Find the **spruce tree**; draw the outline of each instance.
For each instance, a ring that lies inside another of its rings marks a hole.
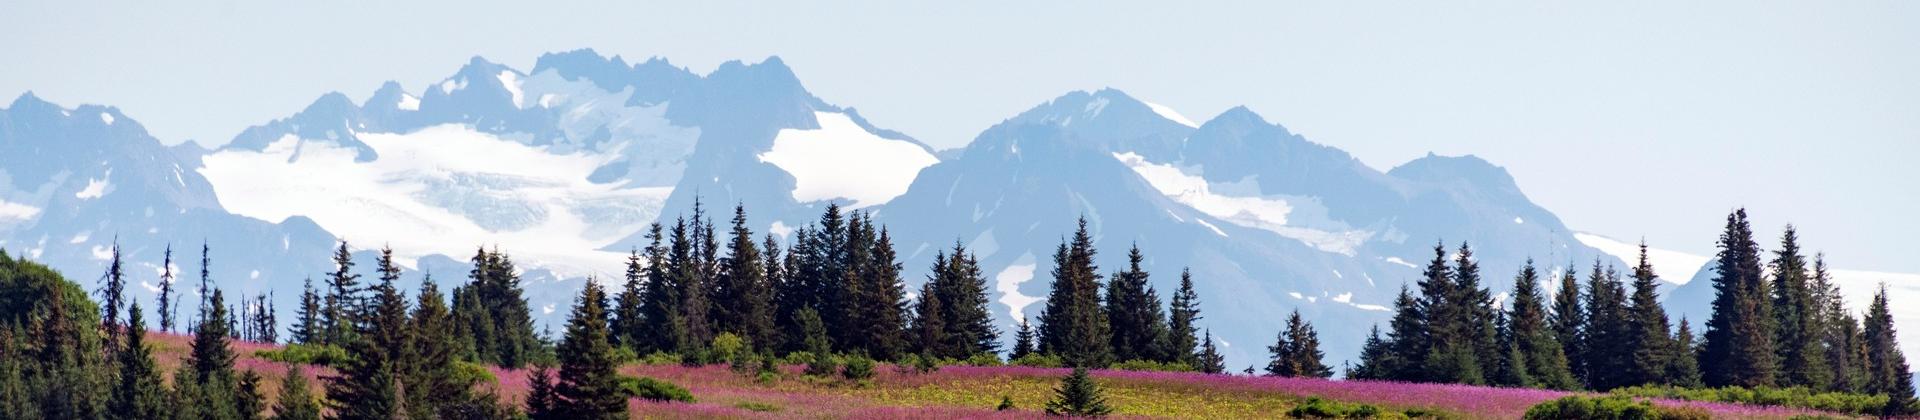
[[[1052,416],[1093,417],[1103,417],[1114,411],[1107,405],[1106,400],[1098,386],[1092,379],[1085,367],[1076,367],[1071,374],[1063,379],[1060,387],[1055,389],[1055,397],[1045,404],[1045,414]]]
[[[288,365],[287,372],[283,380],[280,392],[274,404],[272,418],[276,420],[319,420],[321,416],[321,407],[312,394],[301,364],[293,363]]]
[[[613,359],[606,318],[605,293],[595,281],[589,280],[584,287],[568,321],[567,330],[557,350],[560,364],[559,380],[553,389],[558,398],[555,402],[557,410],[564,418],[581,419],[623,419],[627,417],[627,400],[619,388],[616,369],[618,364]]]
[[[1106,367],[1112,359],[1106,315],[1100,305],[1100,276],[1094,262],[1096,251],[1084,217],[1078,221],[1078,227],[1071,240],[1061,243],[1054,256],[1053,278],[1045,308],[1040,315],[1038,352],[1060,356],[1067,365],[1077,367]]]
[[[551,367],[544,363],[535,363],[533,368],[526,373],[529,381],[529,389],[528,394],[524,401],[528,417],[532,420],[565,420],[570,419],[556,391],[556,386]]]
[[[429,274],[423,280],[408,322],[409,340],[403,380],[406,390],[406,407],[413,418],[441,418],[464,412],[473,401],[471,390],[473,381],[460,373],[457,366],[459,350],[455,335],[455,321],[436,283]]]
[[[1211,335],[1210,328],[1205,333],[1202,343],[1200,346],[1201,350],[1196,357],[1196,370],[1202,373],[1211,374],[1225,374],[1224,356],[1218,352]]]
[[[112,391],[106,412],[113,419],[153,419],[162,418],[170,412],[167,392],[162,382],[162,378],[151,353],[145,342],[146,328],[139,305],[136,301],[130,305],[125,346],[117,356],[117,382]]]
[[[1833,284],[1822,255],[1816,255],[1811,280],[1822,333],[1820,339],[1824,348],[1824,357],[1830,372],[1830,382],[1824,388],[1833,391],[1851,392],[1859,390],[1863,379],[1859,372],[1863,367],[1859,324],[1857,319],[1845,309],[1844,298],[1837,285]]]
[[[1165,317],[1156,293],[1149,284],[1149,274],[1141,267],[1144,257],[1136,244],[1128,251],[1128,269],[1114,274],[1108,284],[1105,298],[1112,350],[1115,360],[1141,360],[1168,361],[1173,359],[1161,353],[1168,334]]]
[[[1776,325],[1775,338],[1780,369],[1778,380],[1782,386],[1798,386],[1821,387],[1831,383],[1831,373],[1826,365],[1822,339],[1824,335],[1818,314],[1821,309],[1816,304],[1805,258],[1801,254],[1796,229],[1788,224],[1782,237],[1781,246],[1770,265],[1773,271],[1772,292],[1772,309]]]
[[[251,368],[240,373],[235,392],[235,408],[240,420],[255,420],[263,418],[267,405],[265,397],[262,393],[261,383],[262,379],[260,375]]]
[[[1035,352],[1035,333],[1027,320],[1023,318],[1016,332],[1015,339],[1015,343],[1008,356],[1009,361],[1017,360]]]
[[[514,263],[509,256],[497,250],[489,251],[481,247],[472,259],[472,268],[469,273],[470,282],[454,292],[454,312],[460,335],[473,337],[472,347],[478,361],[497,364],[509,368],[518,368],[537,358],[542,350],[541,342],[534,335],[531,316]]]
[[[1457,250],[1454,260],[1454,292],[1458,294],[1452,299],[1462,313],[1466,315],[1461,328],[1473,351],[1478,357],[1477,363],[1484,375],[1498,365],[1507,352],[1498,341],[1499,328],[1497,318],[1497,310],[1491,291],[1482,284],[1477,261],[1467,243],[1463,242]]]
[[[1198,366],[1196,347],[1199,345],[1196,322],[1203,318],[1200,314],[1198,298],[1189,270],[1182,269],[1180,285],[1173,295],[1169,312],[1169,335],[1167,352],[1174,358],[1174,362]]]
[[[1739,386],[1754,387],[1775,385],[1778,362],[1774,337],[1774,321],[1759,256],[1760,252],[1755,241],[1744,209],[1737,209],[1727,217],[1726,227],[1719,239],[1713,283],[1716,293],[1704,338],[1703,349],[1699,356],[1703,380],[1707,386]]]
[[[176,375],[175,382],[177,388],[188,388],[191,398],[181,404],[194,406],[211,418],[239,418],[236,394],[238,378],[234,371],[235,354],[230,345],[230,331],[229,314],[222,290],[214,289],[209,292],[204,289],[202,295],[207,297],[201,310],[198,326],[194,328],[189,361],[182,366],[187,375],[187,385],[181,385],[180,375]],[[203,281],[203,287],[208,287],[207,281]]]
[[[1522,353],[1519,340],[1514,334],[1513,327],[1505,311],[1495,312],[1498,335],[1497,346],[1499,352],[1493,363],[1489,377],[1489,382],[1494,385],[1508,387],[1537,387],[1541,385],[1530,373],[1528,366],[1530,362],[1526,355]]]
[[[940,314],[944,310],[940,295],[935,291],[937,279],[930,279],[927,283],[923,283],[919,296],[913,306],[914,314],[911,324],[909,335],[914,344],[913,350],[926,357],[939,357],[947,340],[945,335],[947,329]],[[935,273],[945,269],[943,265],[946,259],[944,255],[936,255]]]
[[[770,330],[766,342],[755,343],[761,350],[774,351],[786,348],[790,334],[781,329],[790,324],[782,318],[784,300],[783,295],[787,289],[787,276],[784,267],[785,260],[779,243],[772,232],[764,235],[761,247],[762,255],[761,265],[765,271],[762,288],[767,304],[767,319]]]
[[[956,241],[951,253],[943,251],[937,255],[927,282],[923,286],[922,300],[929,293],[937,296],[938,308],[934,313],[937,319],[931,320],[941,327],[936,334],[938,341],[929,346],[936,356],[961,359],[980,354],[995,353],[999,348],[998,330],[993,326],[988,307],[986,280],[975,257],[967,253],[963,245]]]
[[[1588,371],[1585,367],[1586,356],[1585,345],[1585,331],[1581,329],[1586,323],[1586,309],[1582,306],[1583,298],[1576,274],[1570,263],[1559,279],[1559,287],[1553,297],[1553,306],[1548,318],[1550,327],[1556,340],[1560,344],[1568,362],[1568,368],[1575,378],[1583,383],[1589,378]]]
[[[621,289],[614,298],[614,304],[610,321],[610,340],[616,347],[639,351],[643,345],[643,303],[645,299],[645,270],[639,250],[631,250],[627,260],[624,280]]]
[[[1579,384],[1569,368],[1568,361],[1552,327],[1549,323],[1544,301],[1539,289],[1540,278],[1530,258],[1515,277],[1513,289],[1511,309],[1507,316],[1509,338],[1524,361],[1524,372],[1537,386],[1561,390],[1579,389]]]
[[[1875,295],[1866,315],[1864,336],[1867,353],[1866,361],[1868,378],[1865,390],[1870,393],[1889,395],[1889,400],[1881,412],[1886,416],[1908,416],[1920,412],[1920,404],[1915,401],[1915,386],[1911,369],[1899,346],[1887,295],[1887,286],[1883,283]]]
[[[730,240],[728,244],[728,255],[720,260],[720,269],[717,281],[713,288],[713,321],[718,331],[733,333],[744,338],[755,345],[763,345],[774,342],[773,312],[770,287],[766,280],[766,269],[763,265],[759,247],[747,222],[744,206],[736,204]]]
[[[1326,378],[1332,375],[1332,370],[1322,362],[1324,354],[1319,348],[1317,333],[1309,323],[1295,309],[1288,318],[1286,329],[1279,334],[1276,344],[1267,348],[1273,357],[1265,370],[1269,376]]]
[[[1426,334],[1422,370],[1425,380],[1445,383],[1484,384],[1486,371],[1481,356],[1480,320],[1474,305],[1476,292],[1463,287],[1459,282],[1464,276],[1457,275],[1449,262],[1443,245],[1436,245],[1434,258],[1425,269],[1420,283],[1421,295],[1419,303]]]
[[[355,327],[352,318],[353,314],[359,311],[360,300],[359,275],[352,273],[353,261],[347,242],[341,241],[333,257],[335,271],[329,274],[327,285],[328,292],[325,297],[321,323],[325,333],[322,337],[322,343],[340,345],[347,343]]]
[[[873,244],[876,234],[857,211],[850,214],[847,221],[846,238],[835,266],[840,270],[837,276],[829,280],[829,288],[823,292],[826,305],[820,312],[832,337],[835,348],[844,351],[867,351],[869,345],[862,318],[869,310],[861,300],[871,292],[863,289],[869,287],[876,268],[872,261]]]
[[[1675,334],[1672,340],[1674,353],[1672,361],[1668,366],[1668,370],[1664,382],[1673,386],[1686,387],[1700,387],[1702,384],[1696,356],[1697,350],[1695,336],[1687,319],[1683,316],[1680,320]]]
[[[110,260],[107,272],[103,275],[102,296],[102,315],[100,321],[100,329],[105,332],[104,347],[109,358],[114,357],[121,342],[121,336],[124,332],[121,328],[121,310],[123,305],[125,284],[121,252],[116,238],[110,250]]]
[[[411,339],[407,324],[407,303],[397,289],[398,269],[393,263],[390,250],[383,248],[378,265],[381,280],[371,288],[374,297],[359,312],[347,315],[356,329],[345,335],[343,346],[350,356],[337,375],[326,377],[326,392],[334,410],[335,417],[345,419],[383,419],[406,415],[406,404],[402,399],[410,390],[404,388],[403,379],[407,366],[408,344]]]
[[[1588,278],[1587,323],[1582,329],[1585,333],[1584,354],[1586,358],[1584,365],[1588,368],[1587,386],[1603,391],[1634,384],[1630,373],[1634,362],[1632,350],[1629,343],[1633,333],[1630,322],[1630,314],[1626,304],[1626,293],[1616,271],[1610,266],[1603,267],[1597,258]]]
[[[860,286],[855,289],[857,298],[855,305],[858,310],[857,322],[847,326],[856,330],[859,338],[854,342],[864,344],[864,349],[869,356],[885,360],[892,360],[902,355],[906,348],[906,308],[901,271],[889,232],[883,226],[880,230],[869,253],[867,275],[863,278],[857,277],[849,280],[861,281]],[[863,224],[872,230],[873,222],[868,218]],[[862,219],[871,217],[863,214]]]
[[[1632,294],[1627,305],[1628,316],[1627,353],[1631,359],[1622,384],[1631,385],[1667,383],[1670,367],[1681,354],[1676,351],[1671,336],[1667,316],[1659,301],[1657,276],[1648,258],[1648,248],[1644,241],[1640,244],[1638,261],[1633,270]]]
[[[156,297],[157,305],[157,313],[160,318],[160,331],[167,332],[174,332],[177,307],[177,297],[174,288],[175,277],[173,271],[171,244],[168,244],[165,249],[163,256],[162,272],[160,280],[160,289]]]
[[[637,336],[636,350],[640,352],[667,352],[678,351],[685,324],[680,321],[681,289],[677,283],[678,278],[670,264],[669,248],[664,242],[663,226],[657,223],[650,226],[647,236],[650,242],[643,252],[647,264],[644,272],[645,282],[642,291],[641,312],[639,332],[632,335]]]
[[[1395,378],[1393,369],[1397,366],[1391,343],[1382,334],[1377,324],[1370,328],[1369,334],[1362,347],[1358,367],[1350,368],[1346,377],[1350,379],[1379,380],[1389,380]]]
[[[1427,344],[1428,337],[1425,312],[1418,299],[1414,297],[1407,285],[1403,284],[1394,302],[1395,314],[1389,322],[1389,338],[1385,341],[1389,356],[1365,361],[1368,368],[1386,375],[1380,378],[1402,381],[1423,381],[1428,379],[1424,369],[1424,363],[1427,353]]]
[[[697,211],[694,221],[690,224],[683,219],[676,222],[673,228],[668,257],[668,276],[672,278],[668,283],[677,289],[675,293],[678,299],[676,308],[677,320],[672,336],[676,341],[673,348],[683,355],[695,353],[708,344],[710,334],[708,288],[700,259],[701,213]]]
[[[310,277],[305,280],[295,323],[290,330],[290,343],[309,344],[318,344],[324,342],[324,330],[321,318],[324,310],[322,306],[320,296],[312,286],[312,280]]]

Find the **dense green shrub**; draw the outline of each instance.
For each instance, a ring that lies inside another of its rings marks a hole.
[[[1110,368],[1118,370],[1141,371],[1189,372],[1193,370],[1193,366],[1186,363],[1174,362],[1166,363],[1148,360],[1130,360],[1115,364]]]
[[[990,353],[981,353],[973,356],[964,361],[964,364],[970,366],[1000,366],[1004,364],[997,354]]]
[[[620,387],[628,396],[657,401],[674,401],[692,403],[696,400],[687,389],[671,383],[651,378],[626,376],[622,375],[618,377]]]
[[[1647,401],[1637,401],[1629,397],[1619,395],[1600,397],[1576,396],[1561,398],[1536,405],[1527,411],[1525,418],[1531,420],[1587,419],[1596,420],[1701,420],[1710,419],[1711,415],[1704,410],[1696,408],[1681,408],[1659,407]]]
[[[847,379],[857,381],[869,379],[873,377],[874,373],[874,361],[863,355],[854,355],[847,358],[845,368],[842,372],[842,376]]]
[[[1675,399],[1693,401],[1735,403],[1739,404],[1781,406],[1864,415],[1877,415],[1885,405],[1888,398],[1884,395],[1871,395],[1834,392],[1817,392],[1804,387],[1778,388],[1752,388],[1734,387],[1712,388],[1689,388],[1648,385],[1616,389],[1611,394],[1631,397]]]
[[[1398,419],[1421,418],[1436,418],[1443,417],[1436,414],[1423,411],[1414,411],[1404,412],[1381,408],[1373,405],[1335,401],[1313,397],[1289,410],[1288,417],[1293,418],[1318,419]]]
[[[341,366],[350,360],[351,356],[341,347],[327,345],[309,344],[289,344],[282,349],[274,350],[260,350],[255,352],[255,356],[265,359],[285,363],[294,363],[336,367]]]
[[[1032,367],[1057,368],[1064,366],[1064,362],[1060,357],[1053,355],[1045,355],[1036,353],[1032,353],[1010,362],[1012,365]]]

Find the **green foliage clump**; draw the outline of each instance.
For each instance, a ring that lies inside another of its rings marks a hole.
[[[1092,379],[1085,368],[1075,368],[1073,373],[1063,379],[1059,388],[1055,389],[1055,398],[1047,402],[1045,408],[1046,414],[1053,416],[1095,417],[1102,417],[1111,413],[1114,409],[1106,404],[1106,400],[1098,386]]]
[[[1612,394],[1631,397],[1678,399],[1682,400],[1793,407],[1862,415],[1876,415],[1884,407],[1888,399],[1886,395],[1872,395],[1837,392],[1818,392],[1805,387],[1777,388],[1755,388],[1733,387],[1709,388],[1689,388],[1647,385],[1615,389]]]
[[[1135,359],[1122,362],[1115,364],[1111,368],[1116,370],[1145,371],[1184,372],[1189,372],[1193,371],[1194,366],[1190,364],[1182,362],[1163,362],[1148,360]]]
[[[1647,401],[1637,401],[1629,397],[1616,395],[1602,397],[1570,396],[1542,403],[1529,409],[1524,418],[1531,420],[1576,419],[1608,420],[1615,419],[1698,420],[1710,419],[1711,415],[1704,410],[1696,408],[1682,408],[1658,407]]]
[[[1034,353],[1030,353],[1008,363],[1012,365],[1031,367],[1055,368],[1064,367],[1064,361],[1059,356],[1047,354]]]
[[[652,378],[644,377],[621,376],[617,378],[620,389],[628,396],[657,401],[673,401],[691,403],[695,402],[695,398],[687,389],[671,383]]]
[[[1009,395],[1003,395],[1003,399],[996,407],[996,411],[1005,411],[1015,409],[1016,407],[1013,401]]]
[[[968,366],[981,366],[985,367],[1002,366],[1004,363],[998,356],[992,353],[978,353],[961,362]]]
[[[1385,410],[1373,405],[1342,402],[1322,399],[1317,397],[1313,397],[1289,410],[1287,417],[1309,419],[1403,419],[1409,417],[1402,413]]]
[[[873,360],[863,355],[854,355],[847,358],[845,369],[841,372],[843,377],[849,380],[857,381],[869,379],[873,377],[875,364]]]
[[[781,411],[781,407],[770,403],[754,401],[748,401],[735,404],[735,407],[757,412],[777,412]]]
[[[283,349],[260,350],[255,352],[256,357],[283,363],[303,364],[336,367],[341,366],[351,360],[351,356],[343,347],[321,344],[295,344],[287,344]]]
[[[840,360],[832,354],[823,352],[811,354],[812,358],[808,362],[805,374],[812,376],[826,377],[831,376],[838,372]]]

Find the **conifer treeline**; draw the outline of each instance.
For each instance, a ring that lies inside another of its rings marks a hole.
[[[1699,344],[1684,317],[1676,331],[1658,301],[1657,278],[1643,242],[1628,285],[1615,268],[1596,260],[1582,286],[1573,269],[1562,274],[1550,303],[1540,290],[1542,279],[1530,260],[1517,272],[1509,305],[1496,305],[1482,286],[1471,249],[1463,243],[1450,259],[1446,248],[1439,244],[1415,291],[1403,286],[1386,336],[1376,326],[1365,343],[1359,364],[1348,373],[1352,378],[1574,389],[1607,390],[1636,385],[1780,387],[1804,387],[1817,390],[1891,395],[1888,413],[1912,413],[1916,408],[1910,370],[1895,341],[1883,284],[1862,324],[1849,313],[1820,255],[1809,266],[1793,226],[1788,226],[1770,261],[1765,262],[1742,208],[1730,214],[1720,240],[1714,282],[1716,294],[1706,332]]]
[[[936,256],[927,279],[909,305],[890,233],[867,214],[828,207],[817,223],[797,229],[786,252],[771,234],[757,241],[738,205],[725,239],[698,202],[691,218],[649,228],[650,245],[630,255],[625,281],[612,296],[592,279],[582,290],[558,342],[535,332],[513,260],[497,250],[478,249],[466,282],[445,295],[429,275],[411,299],[395,285],[402,271],[384,249],[364,283],[343,241],[319,290],[309,280],[289,334],[295,347],[327,356],[334,371],[316,396],[296,369],[272,408],[266,406],[260,375],[235,369],[233,339],[273,342],[279,329],[264,294],[231,305],[210,276],[211,249],[203,245],[198,311],[191,321],[192,347],[169,387],[157,371],[138,304],[122,300],[125,280],[115,257],[102,279],[103,308],[95,307],[85,292],[44,267],[0,254],[0,418],[163,418],[204,419],[301,418],[509,418],[519,416],[522,405],[507,404],[478,385],[480,365],[533,366],[525,414],[535,419],[622,417],[627,405],[614,369],[631,355],[669,353],[688,363],[720,363],[716,338],[743,339],[750,353],[839,353],[890,360],[913,355],[921,360],[996,357],[1001,338],[988,313],[985,279],[976,258],[958,243]],[[1728,217],[1715,284],[1719,293],[1704,341],[1699,345],[1683,318],[1676,333],[1658,303],[1656,276],[1643,251],[1627,282],[1616,270],[1596,262],[1583,284],[1572,271],[1544,279],[1529,260],[1514,277],[1513,295],[1497,305],[1468,246],[1436,248],[1416,291],[1403,285],[1388,332],[1374,328],[1351,378],[1604,390],[1637,384],[1791,386],[1891,395],[1888,413],[1912,412],[1913,383],[1895,337],[1884,287],[1861,321],[1846,311],[1821,257],[1808,264],[1790,227],[1765,271],[1742,210]],[[1008,358],[1093,368],[1144,363],[1223,374],[1226,366],[1208,331],[1203,331],[1194,279],[1185,271],[1164,308],[1138,247],[1129,250],[1125,268],[1104,276],[1094,263],[1096,252],[1085,219],[1056,249],[1050,295],[1034,326],[1021,319]],[[1265,370],[1268,375],[1329,377],[1314,327],[1296,310],[1280,330]],[[164,324],[178,304],[168,266],[157,301]],[[1542,284],[1557,282],[1558,294],[1544,295]]]

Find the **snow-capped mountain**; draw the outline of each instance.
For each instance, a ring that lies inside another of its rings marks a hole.
[[[193,241],[204,238],[214,246],[215,277],[250,290],[276,289],[288,320],[300,281],[332,269],[327,257],[337,238],[350,241],[363,268],[371,265],[372,248],[391,247],[409,272],[406,287],[431,272],[446,286],[463,281],[467,259],[481,246],[508,251],[523,268],[531,307],[543,322],[557,321],[580,280],[617,277],[646,224],[688,215],[697,197],[720,219],[735,202],[747,206],[754,230],[782,235],[817,218],[827,202],[872,212],[893,231],[910,283],[920,283],[934,253],[959,241],[979,255],[993,285],[993,310],[1006,332],[1018,318],[1036,315],[1046,288],[1050,253],[1081,215],[1090,220],[1107,270],[1118,269],[1128,246],[1141,246],[1162,296],[1170,294],[1182,268],[1190,268],[1200,288],[1206,321],[1236,366],[1260,358],[1286,312],[1297,309],[1317,321],[1331,362],[1353,358],[1369,325],[1383,321],[1398,286],[1416,280],[1435,243],[1472,243],[1489,287],[1506,290],[1513,270],[1530,257],[1551,272],[1564,265],[1620,260],[1577,239],[1552,213],[1531,203],[1504,170],[1479,158],[1429,156],[1383,172],[1239,107],[1202,122],[1114,89],[1066,94],[987,129],[965,148],[939,152],[812,95],[783,61],[729,62],[702,76],[656,58],[635,64],[584,50],[541,56],[529,72],[475,58],[443,80],[412,88],[389,81],[361,103],[333,92],[285,118],[250,127],[216,151],[189,144],[167,148],[110,107],[61,108],[26,95],[0,115],[0,246],[38,257],[84,281],[104,268],[97,254],[115,233],[138,264],[157,264],[159,248],[171,240],[188,262]]]

